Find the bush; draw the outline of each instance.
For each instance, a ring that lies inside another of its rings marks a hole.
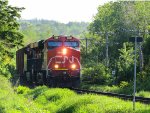
[[[142,73],[138,73],[137,78],[137,89],[138,91],[142,90],[146,91],[150,91],[150,81],[149,83],[150,79],[150,73],[149,75],[150,70],[150,68],[147,72],[143,71]]]
[[[107,82],[107,84],[111,81],[111,77],[109,71],[103,64],[99,63],[99,64],[92,67],[87,68],[83,69],[82,75],[83,79],[83,81],[88,81],[92,83],[101,84],[106,84]]]
[[[120,88],[124,88],[129,86],[129,83],[125,81],[121,81],[120,85],[119,86]]]
[[[30,90],[30,92],[25,96],[32,98],[32,99],[36,99],[36,98],[47,90],[48,90],[48,87],[44,86],[41,86],[37,87],[32,90]]]
[[[141,91],[136,94],[138,96],[150,98],[150,92],[146,91]]]
[[[23,86],[19,86],[15,88],[15,90],[17,93],[18,94],[26,94],[31,90],[27,87]]]

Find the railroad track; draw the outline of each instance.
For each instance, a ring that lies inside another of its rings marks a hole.
[[[78,93],[82,93],[80,94],[84,93],[88,93],[97,94],[103,95],[116,97],[126,100],[133,100],[133,96],[131,95],[120,94],[108,92],[104,92],[91,90],[83,89],[73,88],[69,88],[72,90],[76,91]],[[136,101],[147,104],[150,104],[150,98],[140,97],[141,96],[137,96],[135,97]]]

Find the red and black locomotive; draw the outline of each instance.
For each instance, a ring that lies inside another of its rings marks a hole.
[[[16,54],[17,73],[19,74],[20,80],[21,81],[25,83],[29,83],[43,84],[51,86],[71,86],[78,86],[80,83],[80,71],[81,67],[80,60],[80,40],[71,36],[52,36],[46,40],[42,40],[34,43],[31,43],[25,47],[17,51]]]

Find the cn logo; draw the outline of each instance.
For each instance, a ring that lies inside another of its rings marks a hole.
[[[67,63],[65,62],[69,61],[69,63],[74,63],[74,57],[72,55],[71,57],[65,56],[55,56],[55,62],[58,63]]]

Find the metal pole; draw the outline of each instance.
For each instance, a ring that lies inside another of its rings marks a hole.
[[[139,43],[139,47],[140,51],[139,50],[140,62],[140,72],[142,72],[143,66],[143,55],[141,47],[141,43]],[[139,29],[138,31],[138,35],[140,38],[141,33]]]
[[[98,47],[97,49],[97,65],[98,63]]]
[[[108,68],[109,63],[108,65],[108,32],[106,32],[106,65]]]
[[[137,37],[135,37],[135,51],[134,64],[134,85],[133,98],[133,110],[135,110],[135,100],[136,86],[136,53],[137,41]]]
[[[140,72],[142,72],[143,68],[143,55],[141,46],[141,42],[139,46],[140,52],[139,51],[140,56],[139,54],[140,58]]]
[[[88,44],[87,40],[88,41],[86,37],[86,56],[87,54],[87,42]]]

